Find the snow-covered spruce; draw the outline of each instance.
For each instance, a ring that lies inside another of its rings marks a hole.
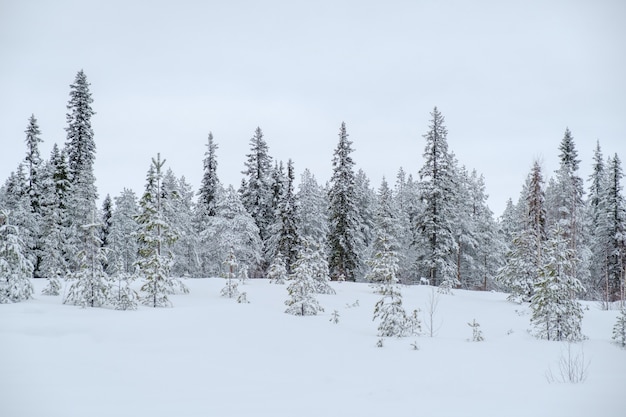
[[[626,308],[622,307],[616,323],[613,328],[613,333],[612,338],[621,348],[626,348]]]
[[[379,235],[377,238],[377,247],[380,248],[369,262],[371,268],[370,279],[374,282],[378,282],[380,286],[378,291],[383,297],[376,303],[373,316],[373,320],[380,319],[378,330],[378,336],[385,337],[400,337],[418,332],[421,328],[417,313],[410,317],[406,313],[402,305],[402,294],[398,285],[397,273],[398,267],[398,261],[395,253],[389,244],[389,240],[382,229],[379,229]]]
[[[568,242],[564,239],[562,230],[557,224],[551,238],[547,243],[543,254],[545,263],[539,273],[539,277],[534,289],[534,294],[531,300],[530,307],[532,311],[531,323],[534,328],[534,332],[537,337],[543,339],[560,341],[564,340],[571,341],[578,341],[584,339],[580,329],[583,316],[583,311],[579,302],[575,299],[576,295],[581,293],[584,289],[579,280],[572,275],[574,251],[568,248]]]
[[[235,298],[239,296],[238,285],[238,281],[235,279],[237,274],[238,266],[237,260],[233,251],[232,247],[227,257],[224,261],[224,271],[225,271],[223,275],[226,280],[226,285],[221,291],[221,296],[229,298]]]
[[[19,235],[19,227],[9,224],[9,218],[8,214],[4,212],[0,212],[0,303],[19,302],[31,298],[34,291],[30,280],[33,272],[33,265],[24,255],[24,244]]]
[[[77,305],[81,307],[99,307],[108,304],[110,293],[110,280],[103,267],[107,260],[105,252],[101,245],[99,234],[101,227],[101,223],[92,223],[83,226],[83,248],[78,254],[78,258],[79,262],[77,270],[68,275],[67,279],[70,283],[67,293],[63,301],[64,304],[70,304]]]
[[[284,284],[287,278],[287,272],[284,261],[281,255],[279,253],[272,261],[268,270],[267,278],[268,278],[270,283],[279,284]]]
[[[288,293],[290,298],[284,302],[288,307],[285,312],[291,314],[301,316],[317,315],[320,312],[324,311],[314,295],[316,291],[314,278],[313,280],[314,269],[311,263],[310,251],[305,250],[301,250],[299,254],[290,277],[290,283],[287,288]]]
[[[177,237],[164,218],[162,202],[162,186],[163,174],[162,170],[165,160],[161,161],[159,153],[156,159],[153,158],[147,176],[146,189],[140,201],[140,212],[137,218],[139,229],[137,235],[139,247],[138,258],[135,264],[138,274],[143,278],[141,302],[145,305],[153,307],[161,307],[172,306],[168,296],[175,292],[175,281],[170,275],[172,260],[171,246]]]

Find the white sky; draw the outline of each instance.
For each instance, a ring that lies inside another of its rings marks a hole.
[[[293,159],[298,175],[307,167],[323,182],[331,177],[331,160],[341,122],[345,121],[355,149],[354,160],[377,188],[383,175],[392,183],[400,166],[414,175],[422,165],[423,140],[434,105],[446,116],[449,144],[461,163],[484,174],[492,208],[499,215],[509,197],[516,199],[534,158],[542,158],[547,175],[558,167],[558,146],[567,125],[572,132],[582,161],[581,176],[588,177],[595,140],[600,140],[605,156],[617,152],[626,165],[626,2],[622,1],[289,1],[57,1],[0,0],[0,182],[4,181],[25,155],[24,133],[31,112],[37,117],[44,141],[41,152],[46,159],[54,142],[65,143],[65,117],[70,85],[79,69],[84,69],[91,84],[97,152],[95,171],[100,195],[116,195],[126,186],[141,194],[150,158],[159,152],[178,176],[184,175],[196,190],[199,185],[207,135],[211,130],[218,145],[218,174],[223,183],[238,186],[251,136],[258,125],[262,128],[274,159]]]

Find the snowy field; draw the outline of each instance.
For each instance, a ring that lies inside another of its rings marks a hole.
[[[318,296],[326,312],[314,317],[297,317],[285,314],[286,287],[263,280],[249,281],[239,289],[247,292],[249,305],[219,297],[224,279],[186,280],[192,293],[171,297],[175,308],[157,309],[141,307],[136,312],[95,308],[85,309],[61,304],[61,297],[39,296],[46,281],[35,280],[36,299],[16,304],[0,305],[0,416],[12,417],[99,416],[223,416],[413,416],[625,416],[626,352],[610,342],[618,311],[601,311],[595,303],[585,303],[584,332],[590,339],[571,346],[571,353],[588,364],[586,381],[579,384],[548,382],[546,374],[551,368],[553,376],[560,378],[558,363],[568,344],[540,341],[529,335],[529,308],[505,301],[505,294],[460,291],[441,296],[433,318],[438,330],[434,338],[424,335],[399,339],[385,339],[383,348],[377,347],[377,323],[372,321],[373,307],[379,298],[367,284],[332,283],[338,294]],[[403,287],[405,309],[422,309],[422,331],[432,287]],[[476,318],[486,340],[471,343],[472,329],[466,324]],[[337,325],[329,321],[334,309],[340,314]]]

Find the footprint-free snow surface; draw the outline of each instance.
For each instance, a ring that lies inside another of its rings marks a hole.
[[[134,312],[63,305],[60,297],[39,296],[46,281],[34,279],[36,298],[19,304],[0,305],[0,417],[144,416],[157,417],[219,416],[323,417],[332,416],[525,416],[625,416],[626,352],[610,341],[618,310],[602,311],[596,303],[585,303],[583,331],[589,340],[575,344],[538,340],[529,333],[529,306],[506,302],[506,294],[455,290],[453,295],[440,295],[432,319],[433,338],[430,334],[430,304],[436,294],[430,286],[402,287],[404,308],[421,310],[422,335],[402,338],[385,338],[378,348],[377,322],[372,321],[374,305],[380,297],[365,283],[332,283],[338,294],[317,296],[325,311],[318,316],[300,317],[285,314],[286,286],[251,279],[239,288],[247,293],[248,305],[220,297],[223,278],[186,280],[191,294],[171,296],[174,308],[140,308]],[[583,365],[585,380],[578,384],[565,382],[558,362],[569,357],[571,364]],[[486,340],[472,343],[472,328],[467,325],[475,319]],[[330,321],[336,310],[339,323]]]

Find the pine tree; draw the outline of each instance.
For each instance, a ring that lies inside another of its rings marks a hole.
[[[312,267],[314,263],[311,259],[312,250],[301,250],[290,277],[291,281],[287,288],[290,298],[284,302],[288,307],[285,312],[292,315],[303,316],[316,315],[324,310],[315,297],[315,283],[313,278],[314,272]]]
[[[260,237],[264,245],[265,245],[270,235],[270,226],[272,222],[273,213],[272,206],[271,173],[271,159],[268,146],[264,138],[261,129],[257,128],[254,135],[250,141],[251,151],[247,154],[246,169],[241,173],[246,176],[240,189],[241,199],[243,205],[254,220],[259,230]],[[262,273],[266,265],[258,265],[259,269],[256,273]]]
[[[360,267],[360,261],[358,256],[360,225],[356,197],[355,184],[354,163],[350,155],[353,151],[352,146],[352,141],[348,140],[345,123],[342,123],[339,135],[339,142],[333,156],[333,174],[331,180],[331,187],[328,193],[329,197],[329,230],[328,241],[330,253],[329,258],[329,266],[332,278],[336,280],[343,279],[356,282],[356,274]]]
[[[67,293],[63,301],[64,304],[71,304],[83,307],[97,307],[106,305],[109,301],[110,295],[110,280],[103,267],[107,260],[105,251],[102,246],[102,242],[99,236],[102,227],[101,223],[93,222],[82,226],[83,230],[83,235],[87,240],[83,243],[82,250],[77,254],[78,262],[78,268],[66,278],[71,283]],[[92,218],[95,221],[95,212]]]
[[[139,231],[137,235],[139,248],[138,259],[135,264],[139,274],[143,279],[141,290],[145,295],[140,299],[143,304],[153,307],[161,307],[172,306],[168,296],[175,292],[175,280],[169,275],[173,261],[172,256],[171,245],[175,242],[176,236],[171,230],[170,226],[164,219],[162,196],[163,167],[166,160],[161,161],[159,153],[156,159],[153,158],[147,176],[146,189],[139,203],[140,207],[140,212],[136,219],[139,225]]]
[[[447,135],[447,130],[444,124],[445,119],[435,106],[431,114],[432,118],[429,130],[424,136],[426,140],[426,147],[423,155],[425,159],[424,166],[419,170],[420,180],[419,196],[424,208],[417,214],[415,223],[418,234],[416,245],[425,249],[418,260],[418,269],[422,275],[428,278],[432,285],[440,286],[441,290],[445,292],[459,284],[456,278],[455,254],[457,250],[453,232],[455,216],[453,211],[455,199],[454,192],[457,187],[455,183],[455,168],[452,155],[448,152]]]
[[[18,302],[30,299],[34,291],[30,280],[33,272],[33,265],[24,254],[24,244],[20,237],[20,228],[10,223],[8,213],[0,210],[0,303]]]
[[[112,212],[113,210],[111,197],[108,193],[103,201],[101,213],[102,219],[101,238],[101,244],[105,251],[109,251],[111,245],[110,238],[112,222]],[[105,271],[109,271],[109,263],[103,265]]]
[[[569,245],[566,232],[557,225],[550,238],[546,243],[544,253],[544,263],[539,271],[539,277],[535,284],[534,293],[532,297],[530,307],[532,311],[531,323],[535,329],[536,336],[543,339],[560,341],[565,340],[578,341],[584,338],[581,332],[581,325],[583,313],[580,303],[574,297],[585,290],[579,280],[572,274],[573,250]]]

